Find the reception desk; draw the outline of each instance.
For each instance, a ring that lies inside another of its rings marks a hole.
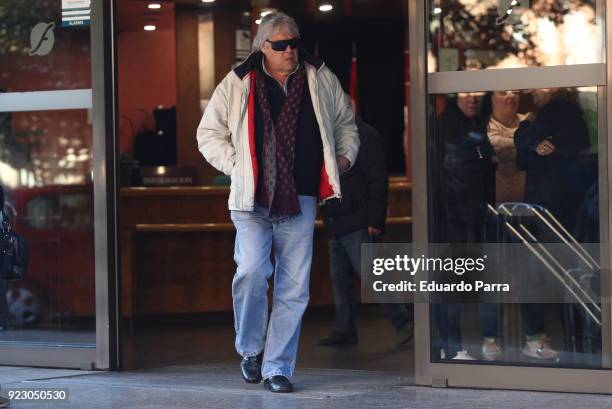
[[[228,187],[203,186],[199,187],[134,187],[121,189],[120,223],[121,227],[122,307],[124,317],[130,318],[140,315],[195,313],[232,310],[231,283],[235,268],[233,253],[235,231],[227,209]],[[403,242],[411,240],[411,185],[402,178],[390,178],[387,229],[384,241]],[[333,301],[329,275],[328,238],[321,220],[317,220],[315,233],[310,305],[332,305]]]

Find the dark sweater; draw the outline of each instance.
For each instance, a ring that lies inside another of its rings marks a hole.
[[[323,150],[321,137],[308,86],[305,83],[299,116],[296,143],[294,167],[293,173],[296,191],[297,195],[318,196],[323,158]],[[256,68],[266,76],[272,120],[276,121],[286,97],[285,92],[282,87],[276,80],[265,73],[261,64]],[[256,151],[258,163],[261,164],[263,160],[263,148],[264,122],[262,111],[257,102],[255,106],[256,142]],[[259,172],[257,185],[259,189],[263,184],[263,172]],[[289,76],[287,86],[293,81],[293,76]]]
[[[328,232],[331,236],[339,236],[370,227],[384,229],[387,212],[388,179],[385,159],[384,138],[376,129],[364,122],[357,115],[356,120],[360,141],[360,149],[354,166],[348,171],[342,174],[340,178],[342,197],[341,201],[337,199],[329,200],[322,208],[324,222]]]

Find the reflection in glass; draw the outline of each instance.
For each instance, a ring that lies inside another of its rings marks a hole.
[[[62,1],[46,1],[2,0],[0,10],[0,92],[20,92],[86,89],[91,88],[90,52],[90,26],[80,26],[62,27]],[[34,28],[40,24],[44,27],[40,33],[46,34],[38,37]]]
[[[29,267],[25,278],[5,283],[1,289],[8,299],[8,314],[2,314],[3,308],[0,304],[0,342],[29,342],[55,344],[95,344],[94,320],[95,314],[93,207],[93,195],[91,151],[92,145],[91,124],[86,110],[58,110],[29,112],[5,112],[0,115],[0,182],[6,193],[5,210],[14,229],[29,242]]]
[[[553,66],[602,62],[601,53],[601,24],[597,19],[594,0],[433,0],[429,2],[430,30],[429,72],[463,70],[471,68],[508,68],[534,66]]]
[[[513,90],[440,96],[433,96],[430,101],[429,170],[429,221],[431,241],[439,243],[496,243],[500,252],[506,243],[523,243],[523,237],[544,255],[538,243],[555,243],[576,240],[576,245],[568,246],[567,254],[555,254],[546,259],[556,268],[567,260],[571,263],[580,255],[579,243],[599,243],[599,205],[597,160],[597,88]],[[590,269],[572,270],[571,274],[578,286],[567,290],[580,293],[565,304],[540,303],[506,304],[470,304],[440,303],[432,305],[432,360],[470,360],[547,365],[601,367],[601,346],[600,303],[597,296],[582,290],[582,286],[598,280],[597,261],[593,258]],[[532,261],[522,265],[533,272],[533,277],[542,277],[550,281],[558,280],[535,253]],[[535,279],[531,290],[538,291]]]

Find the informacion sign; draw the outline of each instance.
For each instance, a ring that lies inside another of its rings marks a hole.
[[[90,25],[91,5],[91,0],[62,0],[62,27],[79,26]]]

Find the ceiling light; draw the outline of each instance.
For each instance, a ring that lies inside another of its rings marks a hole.
[[[144,28],[145,31],[152,31],[156,30],[156,26],[154,25],[145,25]]]
[[[439,7],[435,7],[433,11],[435,15],[436,14],[440,14],[442,11],[443,10]]]
[[[261,17],[259,20],[258,18],[255,22],[255,24],[259,25],[260,23],[261,25]]]
[[[202,0],[203,3],[212,3],[216,0]]]
[[[148,3],[148,8],[151,9],[159,9],[161,8],[161,4],[157,3],[150,3],[149,5]]]
[[[328,12],[332,10],[333,8],[333,6],[332,5],[328,3],[325,3],[319,6],[319,10],[323,12]]]

